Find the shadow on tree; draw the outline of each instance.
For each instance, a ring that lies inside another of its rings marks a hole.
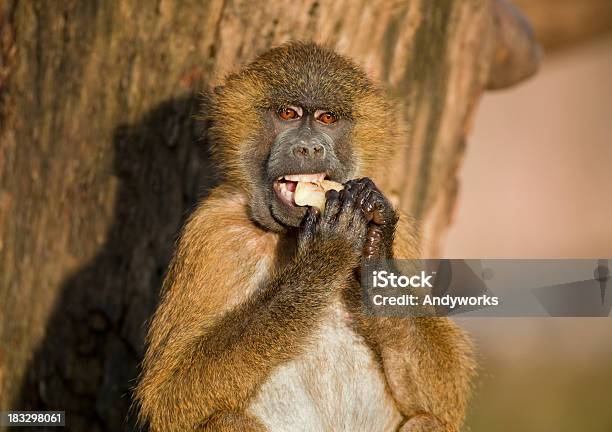
[[[131,389],[134,385],[143,351],[145,325],[156,305],[164,273],[170,258],[177,233],[196,202],[214,186],[216,176],[209,158],[208,145],[203,139],[205,126],[193,119],[203,101],[193,95],[164,102],[148,113],[137,124],[117,126],[114,136],[114,174],[119,180],[113,220],[103,245],[93,260],[65,281],[47,326],[45,337],[27,368],[28,373],[14,407],[36,410],[65,410],[68,429],[72,431],[106,431],[133,430],[135,419],[128,412],[131,402]]]

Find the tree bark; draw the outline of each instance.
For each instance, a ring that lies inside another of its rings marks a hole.
[[[435,256],[439,239],[450,220],[458,187],[456,176],[478,98],[490,81],[498,28],[491,0],[450,0],[297,2],[232,0],[191,1],[23,2],[7,0],[0,5],[0,409],[55,409],[67,411],[70,430],[130,430],[134,416],[127,416],[138,363],[143,355],[144,322],[151,316],[177,232],[195,202],[214,184],[216,176],[208,157],[205,127],[193,119],[200,107],[199,93],[215,84],[224,74],[267,48],[290,39],[310,39],[329,44],[363,64],[374,78],[384,83],[399,104],[398,114],[406,126],[406,146],[397,150],[387,181],[395,202],[422,220],[427,239],[426,254]]]

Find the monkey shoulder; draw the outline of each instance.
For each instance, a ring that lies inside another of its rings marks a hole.
[[[247,198],[241,193],[232,189],[222,188],[215,191],[207,198],[200,203],[187,223],[183,231],[178,247],[179,253],[192,251],[198,253],[204,258],[217,258],[228,263],[239,263],[246,258],[260,259],[264,256],[272,253],[278,240],[278,235],[260,228],[253,223],[249,216]]]
[[[257,228],[249,218],[246,198],[236,191],[228,188],[221,188],[214,191],[200,203],[187,222],[180,237],[167,278],[165,288],[169,297],[187,297],[191,301],[195,298],[207,304],[207,308],[217,308],[219,312],[246,299],[258,283],[267,274],[279,235]]]

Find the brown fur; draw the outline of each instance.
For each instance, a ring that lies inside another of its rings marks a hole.
[[[257,110],[272,105],[294,103],[296,79],[315,66],[327,72],[325,83],[307,75],[301,85],[309,87],[354,122],[352,141],[360,160],[354,172],[376,178],[392,146],[399,144],[392,112],[381,91],[350,61],[316,45],[292,43],[268,52],[236,74],[230,76],[216,96],[213,113],[215,145],[214,153],[225,172],[225,180],[194,212],[184,229],[164,284],[161,302],[149,328],[148,345],[136,394],[142,421],[148,423],[153,431],[264,431],[266,426],[246,410],[260,388],[278,367],[300,357],[311,346],[313,331],[321,324],[329,304],[342,292],[351,325],[370,348],[383,372],[389,392],[405,421],[401,431],[457,431],[463,419],[473,365],[469,340],[451,321],[441,318],[374,318],[363,314],[352,274],[359,261],[352,244],[342,237],[334,237],[305,251],[298,247],[295,231],[275,232],[255,224],[250,217],[251,182],[243,161],[263,125]],[[401,216],[396,232],[394,250],[396,258],[418,258],[416,230],[408,216]]]

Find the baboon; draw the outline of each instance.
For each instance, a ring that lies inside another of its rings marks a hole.
[[[292,42],[265,52],[238,72],[230,75],[213,93],[210,114],[211,151],[223,175],[221,183],[199,205],[184,227],[163,286],[160,304],[151,322],[141,376],[135,392],[141,420],[156,431],[457,431],[462,423],[474,367],[471,344],[467,336],[446,318],[374,317],[364,313],[357,274],[361,259],[419,257],[417,231],[409,216],[399,214],[375,183],[384,171],[395,146],[400,146],[401,138],[392,103],[355,63],[327,48],[312,43]],[[297,182],[316,182],[325,178],[344,184],[344,191],[327,191],[325,210],[296,206],[293,197]]]

